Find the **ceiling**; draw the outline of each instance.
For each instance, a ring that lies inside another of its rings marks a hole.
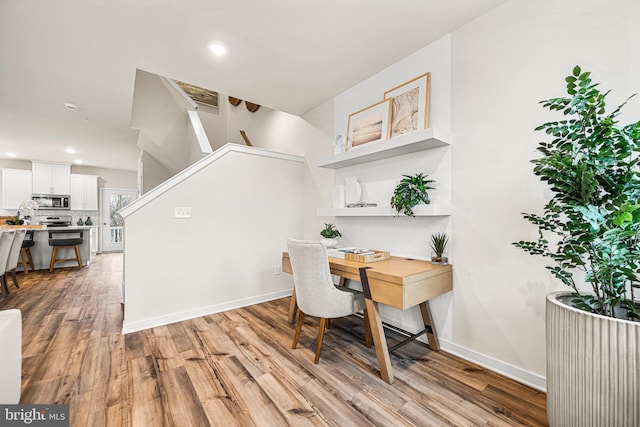
[[[8,159],[7,152],[14,152],[19,159],[71,162],[80,158],[84,165],[135,171],[137,159],[137,132],[129,128],[135,68],[177,79],[276,109],[300,115],[507,0],[322,0],[230,0],[1,0],[0,5],[0,159]],[[225,57],[215,57],[206,49],[209,40],[222,40],[230,49]],[[76,104],[80,109],[72,112],[64,108],[65,101]],[[72,155],[63,150],[71,146],[78,151]]]

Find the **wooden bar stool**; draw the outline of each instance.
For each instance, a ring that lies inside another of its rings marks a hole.
[[[28,264],[34,272],[35,269],[30,248],[34,245],[34,230],[27,230],[25,238],[22,243],[20,254],[21,262],[23,267],[24,275],[28,274]]]
[[[52,272],[56,263],[61,262],[73,261],[76,260],[80,268],[82,268],[82,261],[79,249],[79,245],[83,244],[83,230],[49,230],[49,245],[53,247],[49,271]],[[75,250],[76,258],[66,259],[56,259],[58,248],[72,248]],[[55,238],[54,235],[65,236],[61,238]]]

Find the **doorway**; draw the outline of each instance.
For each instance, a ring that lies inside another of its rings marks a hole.
[[[107,252],[122,251],[124,238],[123,217],[117,212],[131,202],[137,197],[137,190],[103,188],[102,197],[101,227],[102,241],[102,251]]]

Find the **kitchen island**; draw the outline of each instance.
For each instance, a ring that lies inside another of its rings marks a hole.
[[[97,230],[97,226],[69,226],[67,227],[38,228],[28,229],[34,231],[34,244],[31,248],[32,258],[36,270],[49,269],[53,247],[49,245],[49,231],[62,230],[83,230],[83,244],[79,246],[80,253],[82,260],[83,266],[89,265],[91,257],[91,247],[92,229]],[[73,248],[59,248],[57,258],[62,259],[73,259],[73,261],[61,262],[56,263],[56,268],[69,267],[77,266],[75,259],[75,252]],[[17,271],[22,271],[22,263],[19,261]]]

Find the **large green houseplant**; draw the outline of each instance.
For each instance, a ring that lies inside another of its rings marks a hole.
[[[547,382],[549,422],[553,425],[584,425],[595,420],[610,425],[637,425],[640,410],[629,414],[629,405],[638,405],[638,374],[627,370],[629,356],[639,363],[640,311],[635,296],[640,276],[640,177],[639,173],[640,139],[640,122],[621,126],[617,119],[624,104],[609,112],[605,109],[606,96],[592,80],[589,72],[583,72],[577,65],[566,79],[568,96],[541,101],[545,108],[564,114],[565,119],[542,124],[536,129],[550,135],[551,141],[539,143],[540,157],[534,160],[534,173],[550,186],[553,195],[541,214],[524,214],[524,218],[538,228],[538,239],[533,241],[520,241],[514,244],[530,254],[549,258],[554,263],[547,267],[554,276],[573,290],[567,295],[550,294],[547,299]],[[628,336],[621,342],[617,336]]]
[[[619,127],[617,118],[624,103],[612,112],[606,112],[605,98],[608,92],[602,93],[591,79],[589,72],[583,72],[578,65],[566,79],[569,97],[551,98],[541,103],[552,111],[560,111],[569,119],[544,123],[536,129],[552,136],[553,141],[539,143],[538,150],[543,156],[534,160],[534,173],[550,185],[554,197],[545,205],[543,215],[523,214],[525,218],[538,228],[539,236],[536,241],[521,241],[514,244],[532,255],[541,255],[552,259],[555,265],[547,267],[555,277],[574,290],[573,302],[578,308],[606,316],[640,320],[640,311],[634,301],[634,289],[640,287],[640,248],[639,244],[640,220],[640,177],[638,167],[640,151],[640,122]],[[592,294],[581,291],[573,275],[579,271],[583,273],[584,281],[591,285]]]

